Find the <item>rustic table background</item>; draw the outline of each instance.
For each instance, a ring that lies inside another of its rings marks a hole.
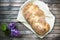
[[[53,15],[55,15],[56,18],[56,20],[55,20],[55,24],[53,29],[52,32],[50,32],[47,36],[42,39],[39,38],[28,29],[23,24],[19,23],[16,20],[20,6],[26,1],[28,0],[0,0],[0,25],[1,23],[5,23],[7,24],[11,22],[17,22],[17,27],[18,27],[18,29],[21,31],[22,37],[19,38],[6,37],[3,32],[1,31],[1,28],[0,28],[0,40],[60,40],[60,0],[41,0],[48,4],[49,8]],[[1,27],[1,26],[0,27]]]

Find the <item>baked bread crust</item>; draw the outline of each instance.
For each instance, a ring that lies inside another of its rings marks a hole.
[[[23,15],[27,21],[31,26],[32,28],[37,34],[42,36],[43,35],[49,31],[50,27],[50,25],[46,22],[44,13],[38,6],[33,4],[34,3],[27,3],[29,4],[25,5],[22,11],[23,13]]]

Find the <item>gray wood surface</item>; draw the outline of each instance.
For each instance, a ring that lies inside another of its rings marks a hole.
[[[1,30],[1,25],[0,26],[0,40],[60,40],[60,0],[40,0],[43,1],[47,4],[48,4],[48,6],[53,15],[55,15],[56,18],[54,27],[52,31],[45,37],[42,39],[39,38],[34,34],[27,28],[21,23],[17,22],[16,20],[19,10],[20,6],[26,1],[28,0],[0,0],[0,24],[2,23],[6,23],[7,24],[11,22],[16,22],[16,26],[20,31],[22,35],[23,36],[18,38],[14,37],[6,37],[4,34]]]

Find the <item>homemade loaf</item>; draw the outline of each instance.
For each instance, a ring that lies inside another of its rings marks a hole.
[[[32,26],[31,27],[37,34],[42,36],[43,35],[49,31],[50,27],[50,25],[46,22],[44,12],[37,6],[39,5],[36,5],[30,2],[31,3],[26,4],[22,10],[23,15],[28,23]]]

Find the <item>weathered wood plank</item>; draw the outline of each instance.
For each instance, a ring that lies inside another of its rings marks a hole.
[[[53,8],[53,10],[60,10],[60,8]]]
[[[54,27],[54,30],[60,30],[60,25],[58,25]]]
[[[0,6],[20,6],[24,3],[0,3]]]
[[[60,23],[60,19],[56,19],[55,23]]]
[[[0,11],[0,14],[18,14],[19,11]]]
[[[27,34],[23,35],[23,38],[32,38],[30,37],[34,38],[36,38],[38,37],[34,34],[30,35],[25,35]],[[48,37],[53,37],[54,38],[59,36],[60,38],[60,34],[49,34],[45,36]]]
[[[56,8],[60,8],[60,4],[53,4],[53,7]]]
[[[50,33],[51,34],[60,34],[60,29],[55,30],[54,28]],[[59,28],[60,28],[60,27],[59,26]]]
[[[0,2],[25,2],[27,0],[1,0]]]
[[[0,22],[17,22],[17,20],[15,19],[0,19]]]
[[[2,9],[2,11],[6,10],[4,11],[9,11],[12,10],[10,11],[15,10],[19,10],[20,7],[18,6],[13,6],[15,7],[11,6],[0,6],[0,12]]]
[[[42,0],[46,3],[51,4],[59,4],[60,2],[60,0]]]
[[[60,14],[56,15],[58,14],[54,14],[54,15],[56,19],[60,19]]]
[[[49,38],[46,37],[42,39],[38,38],[13,38],[13,40],[21,40],[19,39],[24,40],[60,40],[60,38],[53,38],[47,37]]]
[[[60,25],[60,23],[56,23],[55,21],[55,25],[57,26]]]
[[[2,40],[8,39],[11,40],[11,39],[14,40],[60,40],[60,38],[58,37],[53,38],[51,37],[46,37],[42,39],[38,38],[33,38],[35,37],[29,38],[16,38],[16,37],[12,39],[13,38],[9,38],[5,37],[6,38],[2,37]]]
[[[0,14],[0,19],[16,19],[18,15],[19,14],[2,14],[4,15]]]
[[[54,4],[55,2],[55,4],[60,3],[60,1],[58,0],[40,0],[43,1],[46,3]],[[1,2],[10,2],[8,1],[13,2],[25,2],[27,0],[1,0]]]
[[[60,11],[57,10],[55,11],[52,10],[53,14],[56,15],[60,15]]]

